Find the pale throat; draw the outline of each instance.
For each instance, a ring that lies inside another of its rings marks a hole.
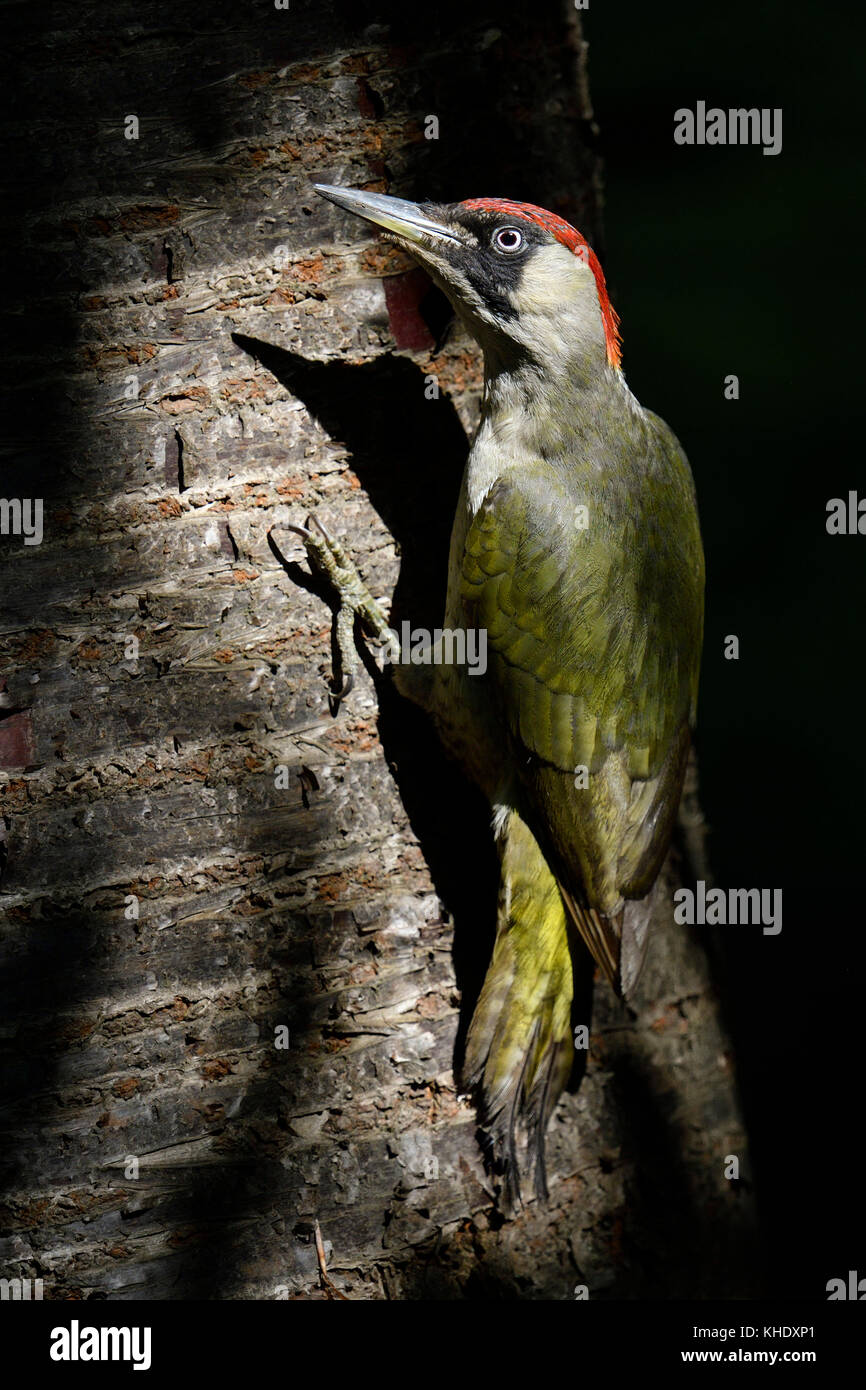
[[[530,351],[520,342],[489,338],[484,343],[485,382],[481,421],[468,459],[465,477],[466,502],[470,516],[474,516],[493,484],[502,476],[544,456],[547,444],[558,436],[558,422],[570,428],[581,415],[581,396],[621,381],[621,376],[608,363],[603,324],[595,293],[578,304],[561,306],[555,315],[544,315],[544,324],[536,320],[542,316],[528,315],[522,335],[531,346]]]

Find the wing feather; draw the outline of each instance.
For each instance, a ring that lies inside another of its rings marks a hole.
[[[665,853],[680,794],[695,704],[702,632],[703,561],[692,484],[685,459],[674,440],[644,496],[623,498],[614,491],[591,510],[589,527],[574,524],[577,492],[562,471],[540,460],[501,477],[490,490],[468,529],[462,565],[461,592],[468,625],[488,630],[488,690],[510,735],[527,816],[558,878],[571,915],[607,975],[611,975],[625,898],[642,898],[652,886]],[[588,768],[588,787],[576,786],[576,769]]]

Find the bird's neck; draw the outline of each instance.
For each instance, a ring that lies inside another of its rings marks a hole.
[[[481,422],[467,464],[464,495],[470,515],[474,515],[488,491],[503,474],[541,460],[565,457],[576,461],[589,453],[592,436],[607,434],[606,421],[621,415],[623,408],[642,413],[621,372],[608,362],[602,337],[590,340],[578,339],[572,349],[542,358],[515,350],[514,345],[493,341],[484,342],[485,380]]]
[[[621,418],[624,397],[630,410],[642,412],[620,373],[608,363],[603,343],[592,344],[592,350],[566,354],[552,366],[493,342],[482,343],[484,350],[485,381],[481,420],[466,465],[451,541],[449,594],[460,592],[455,578],[460,572],[467,530],[488,493],[502,477],[558,455],[579,467],[581,458],[592,457],[591,435],[605,432],[604,419]],[[449,620],[459,620],[456,608]]]

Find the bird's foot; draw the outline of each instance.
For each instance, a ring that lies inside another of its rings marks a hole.
[[[292,526],[288,528],[302,539],[312,568],[328,581],[335,592],[339,602],[336,614],[335,634],[343,680],[341,690],[329,692],[331,711],[336,714],[341,703],[352,690],[359,659],[354,637],[355,618],[359,619],[369,635],[381,644],[391,643],[393,636],[381,607],[372,596],[353,563],[341,545],[315,516],[309,515],[303,527]]]

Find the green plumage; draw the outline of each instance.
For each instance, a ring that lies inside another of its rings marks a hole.
[[[681,450],[663,422],[647,413],[617,450],[617,438],[608,434],[608,451],[617,460],[615,473],[580,455],[580,430],[577,424],[574,456],[532,461],[504,474],[490,489],[467,530],[461,565],[460,588],[465,624],[488,630],[490,715],[501,723],[530,819],[552,843],[567,887],[609,916],[620,910],[623,896],[638,896],[650,888],[668,844],[657,823],[676,811],[687,748],[686,730],[694,718],[702,633],[703,560],[691,476]],[[588,787],[577,790],[574,773],[588,769]],[[635,435],[642,435],[643,449],[634,451]]]
[[[451,667],[439,667],[424,701],[437,721],[444,742],[485,790],[498,814],[502,881],[496,946],[469,1035],[465,1078],[478,1087],[485,1127],[505,1161],[511,1188],[520,1192],[514,1130],[522,1122],[533,1142],[539,1191],[544,1191],[544,1133],[550,1108],[566,1083],[571,1060],[569,923],[573,924],[616,990],[635,988],[650,915],[649,895],[664,860],[679,803],[696,704],[703,621],[703,558],[692,478],[685,456],[666,424],[634,402],[618,373],[607,373],[574,395],[572,416],[546,428],[556,447],[543,452],[546,419],[536,407],[527,439],[496,455],[501,435],[494,394],[470,460],[452,542],[448,623],[487,630],[488,670],[482,678]],[[469,503],[474,477],[495,475],[474,510]],[[407,694],[415,694],[413,673],[405,668],[398,678]]]
[[[524,1117],[532,1132],[544,1134],[551,1111],[569,1078],[573,1057],[571,1037],[572,969],[564,905],[558,886],[526,825],[513,813],[506,831],[500,838],[501,876],[494,953],[468,1034],[464,1070],[467,1084],[477,1087],[481,1100],[481,1119],[497,1156],[504,1156],[513,1194],[520,1195],[515,1128],[518,1116]],[[543,1143],[538,1147],[537,1184],[540,1195],[546,1195]]]

